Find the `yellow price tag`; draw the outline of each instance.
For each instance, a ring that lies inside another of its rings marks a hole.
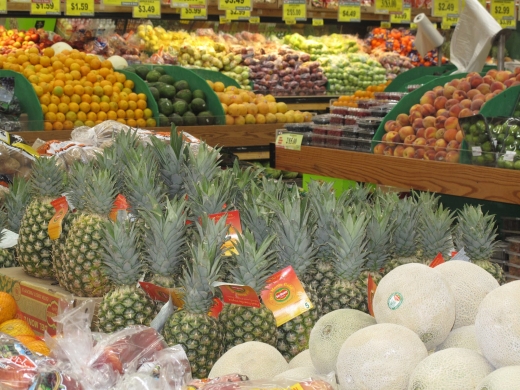
[[[324,20],[322,19],[314,19],[313,17],[312,21],[312,25],[315,26],[323,26],[324,24]]]
[[[206,20],[207,18],[207,7],[205,6],[202,8],[181,8],[180,13],[180,18],[183,19],[199,19]]]
[[[490,11],[493,18],[504,28],[515,28],[517,24],[513,22],[516,20],[515,10],[515,0],[492,0],[490,6]]]
[[[94,0],[66,0],[66,6],[65,15],[70,16],[94,16]]]
[[[236,10],[251,11],[252,9],[252,0],[219,0],[219,5],[218,9],[221,10]]]
[[[391,27],[391,23],[389,22],[381,22],[380,27],[381,25],[381,29],[382,28],[390,29]]]
[[[292,150],[301,150],[301,145],[303,138],[302,134],[287,133],[277,134],[276,147],[279,147]]]
[[[222,16],[219,16],[219,23],[222,24],[226,24],[230,23],[230,19],[229,21],[225,16],[220,15]]]
[[[137,6],[139,5],[139,1],[137,0],[101,0],[103,1],[103,5],[114,6]]]
[[[340,3],[338,10],[338,22],[360,22],[361,8],[359,3],[348,3],[342,4]]]
[[[451,17],[447,16],[442,19],[441,28],[442,29],[450,29],[452,25],[453,26],[457,24],[459,19],[458,17]]]
[[[161,19],[161,0],[139,0],[139,5],[133,7],[133,18],[139,18],[150,19],[148,18]]]
[[[186,8],[205,8],[206,6],[206,0],[173,0],[170,4],[171,8],[181,8],[179,9]]]
[[[226,19],[233,21],[234,20],[248,20],[251,16],[251,11],[233,10],[226,10]]]
[[[7,0],[0,0],[0,14],[6,14],[7,12]]]
[[[30,15],[61,15],[61,5],[60,0],[49,0],[49,2],[37,2],[39,3],[32,2],[31,6]]]
[[[390,17],[390,21],[391,23],[400,24],[410,24],[411,22],[411,8],[409,7],[405,7],[402,13],[398,14],[391,14]]]
[[[413,30],[417,30],[417,24],[415,23],[411,23],[410,25],[410,29]]]
[[[375,13],[387,14],[390,13],[402,13],[403,11],[403,0],[375,0]]]
[[[249,22],[252,24],[259,24],[260,22],[260,17],[256,16],[254,17],[250,17]]]
[[[503,29],[516,29],[516,20],[514,19],[501,19],[497,21]]]
[[[437,17],[455,16],[459,16],[459,0],[434,0],[433,9],[433,15]]]
[[[307,19],[306,10],[306,3],[293,3],[289,4],[284,2],[283,7],[283,20],[287,21],[290,20],[294,20],[303,21]]]

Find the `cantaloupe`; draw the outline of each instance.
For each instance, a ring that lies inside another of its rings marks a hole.
[[[320,318],[311,331],[309,342],[309,349],[311,358],[314,366],[319,373],[326,374],[335,370],[337,357],[340,349],[344,341],[355,332],[367,326],[376,324],[375,319],[371,316],[358,310],[348,309],[339,309],[331,312]]]
[[[317,375],[317,371],[313,368],[309,367],[300,367],[296,368],[290,369],[279,374],[274,377],[274,379],[286,379],[293,380],[297,382],[312,378],[312,377]]]
[[[58,42],[54,44],[50,47],[54,50],[55,54],[55,55],[59,54],[65,50],[72,51],[73,49],[70,45],[64,42]]]
[[[107,60],[111,62],[113,67],[115,70],[119,70],[124,69],[128,67],[128,62],[123,57],[116,55],[109,57]]]
[[[491,373],[482,380],[476,388],[475,390],[520,390],[520,366],[507,366],[496,370]]]
[[[481,350],[486,359],[497,368],[508,366],[520,365],[520,281],[514,281],[501,286],[491,292],[485,297],[480,306],[478,311],[475,323],[476,336]]]
[[[437,351],[449,348],[464,348],[476,351],[476,352],[481,353],[480,348],[477,341],[474,325],[469,325],[452,330],[444,342],[437,347]]]
[[[309,349],[306,349],[294,357],[289,363],[289,368],[291,369],[301,367],[309,367],[314,368]]]
[[[448,285],[440,273],[426,265],[415,263],[409,263],[396,268],[384,276],[377,287],[374,297],[374,314],[378,323],[393,323],[405,326],[417,333],[426,346],[428,350],[433,350],[445,340],[452,328],[455,318],[455,300]]]
[[[448,261],[434,268],[441,273],[449,286],[455,299],[455,322],[453,326],[454,329],[465,326],[474,324],[479,305],[486,295],[491,291],[499,287],[499,284],[493,276],[481,267],[469,262],[457,260]]]
[[[236,346],[228,350],[225,354],[220,357],[214,365],[208,377],[213,378],[229,374],[236,373],[247,375],[250,380],[271,378],[289,369],[289,366],[287,362],[277,349],[266,343],[251,341]]]
[[[411,373],[417,364],[427,357],[427,349],[416,333],[403,326],[388,323],[368,326],[352,334],[343,344],[338,355],[336,367],[336,373],[341,390],[353,390],[368,389],[372,390],[395,389],[405,389]]]
[[[410,378],[408,390],[474,390],[478,383],[486,376],[493,371],[492,365],[480,354],[472,350],[461,348],[450,348],[437,352],[429,356],[417,365]]]

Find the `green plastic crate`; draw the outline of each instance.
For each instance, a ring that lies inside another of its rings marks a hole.
[[[399,75],[385,88],[385,92],[407,92],[408,85],[415,84],[422,84],[417,81],[421,78],[425,76],[432,76],[436,77],[445,75],[457,69],[452,65],[447,65],[440,67],[419,67],[413,68]]]
[[[353,187],[357,184],[355,181],[335,178],[317,175],[303,174],[302,182],[302,186],[305,191],[309,190],[308,189],[309,182],[312,181],[330,182],[334,183],[333,186],[336,196],[340,196],[343,192]]]
[[[136,74],[132,72],[129,72],[122,70],[117,71],[123,73],[126,77],[128,79],[134,82],[135,87],[134,88],[134,93],[144,93],[147,97],[147,104],[148,108],[152,110],[153,117],[158,123],[159,119],[159,112],[157,103],[152,95],[150,90],[145,82]]]
[[[222,82],[225,87],[233,86],[239,88],[241,88],[240,84],[234,79],[219,72],[209,70],[205,69],[188,69],[205,80],[209,80],[213,82]]]
[[[516,107],[518,103],[520,92],[520,86],[515,86],[507,89],[490,100],[483,107],[480,112],[484,117],[512,117],[514,113]]]

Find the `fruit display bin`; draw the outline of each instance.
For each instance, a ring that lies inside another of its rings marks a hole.
[[[407,92],[407,86],[410,84],[421,84],[416,81],[425,76],[436,77],[440,76],[444,76],[456,69],[454,65],[446,65],[439,67],[418,67],[410,69],[400,74],[385,88],[385,92]]]
[[[150,90],[145,82],[135,73],[129,72],[123,70],[118,72],[125,74],[126,78],[134,82],[135,88],[135,93],[144,93],[147,98],[147,106],[152,110],[153,116],[157,122],[159,119],[159,113],[158,106]]]
[[[233,86],[237,88],[241,88],[240,84],[235,80],[230,77],[225,75],[220,72],[216,72],[211,70],[196,68],[190,68],[189,70],[191,71],[205,80],[208,80],[214,82],[222,82],[225,87]]]

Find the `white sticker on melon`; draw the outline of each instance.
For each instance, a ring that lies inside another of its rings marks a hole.
[[[438,351],[450,348],[464,348],[473,350],[481,354],[480,348],[477,341],[475,329],[475,325],[469,325],[452,330],[444,342],[437,347],[437,351]]]
[[[429,356],[417,365],[410,378],[408,390],[474,390],[478,383],[486,376],[493,371],[493,367],[489,363],[482,355],[472,350],[461,348],[450,348],[435,353]]]
[[[445,340],[452,328],[455,320],[455,300],[449,287],[440,273],[423,264],[411,263],[396,268],[383,277],[378,286],[375,294],[373,304],[375,317],[378,323],[395,323],[406,327],[417,333],[426,346],[428,350],[432,350]]]
[[[520,390],[520,366],[507,366],[494,371],[483,379],[476,388],[476,390]]]
[[[508,366],[520,365],[520,281],[514,281],[501,286],[491,292],[485,297],[480,306],[476,318],[475,325],[477,340],[484,356],[497,368]]]
[[[373,390],[394,389],[405,389],[411,373],[417,364],[428,356],[426,348],[417,335],[412,331],[402,326],[393,324],[376,324],[364,328],[351,335],[342,345],[337,359],[336,372],[341,390],[350,390],[369,389]]]
[[[435,271],[440,272],[449,286],[455,299],[455,306],[456,310],[454,328],[455,329],[460,327],[474,324],[479,305],[489,292],[499,287],[499,284],[493,276],[482,268],[472,263],[458,260],[451,260],[439,265],[435,267]]]
[[[325,374],[335,370],[337,357],[343,343],[355,332],[367,326],[376,324],[375,319],[371,316],[358,310],[348,309],[340,309],[331,312],[320,318],[313,328],[310,335],[309,342],[310,355],[314,366],[319,373]]]

